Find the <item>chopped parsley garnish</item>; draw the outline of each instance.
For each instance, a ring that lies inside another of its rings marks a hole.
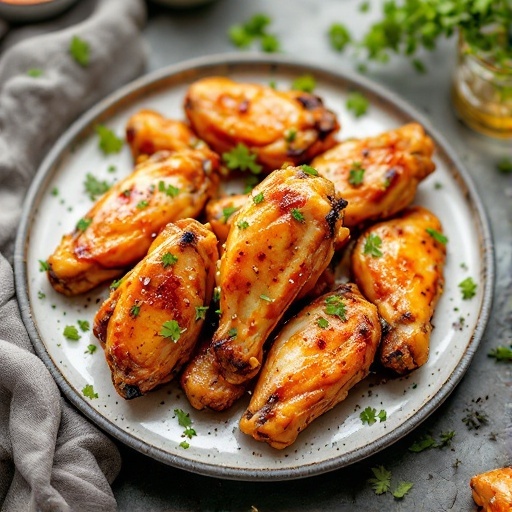
[[[325,318],[321,317],[317,319],[317,324],[320,328],[325,329],[329,326],[329,323]]]
[[[166,185],[164,181],[159,181],[158,188],[159,191],[162,192],[171,197],[176,197],[180,194],[180,189],[176,187],[171,184]]]
[[[81,218],[76,225],[76,230],[83,232],[91,225],[92,221],[92,219],[90,218]]]
[[[121,284],[123,282],[123,278],[119,278],[121,279],[115,280],[109,285],[110,290],[114,290],[118,288]]]
[[[201,320],[206,318],[206,312],[208,311],[209,307],[207,306],[196,306],[195,309],[196,313],[195,316],[195,320]]]
[[[90,173],[87,173],[86,178],[84,182],[84,187],[86,192],[88,193],[91,200],[95,201],[97,197],[103,194],[109,190],[111,186],[108,182],[99,180],[94,176]]]
[[[291,211],[291,214],[293,218],[299,222],[303,223],[305,222],[305,218],[301,211],[299,209],[295,208],[294,207]]]
[[[360,162],[354,162],[351,169],[349,171],[348,183],[352,186],[355,187],[361,186],[363,184],[365,169],[362,167]]]
[[[508,346],[499,346],[490,350],[487,357],[495,358],[497,362],[498,361],[508,362],[512,362],[512,345]]]
[[[43,75],[43,71],[40,69],[36,68],[32,68],[28,70],[27,73],[28,76],[36,78],[41,76]]]
[[[115,165],[109,165],[107,169],[107,172],[112,173],[116,172],[117,168]]]
[[[444,245],[448,242],[448,238],[440,232],[432,228],[426,228],[426,232],[436,241]]]
[[[313,176],[319,176],[319,174],[317,170],[309,165],[304,164],[299,167],[307,174]]]
[[[408,448],[410,452],[418,453],[423,451],[437,446],[436,440],[430,435],[425,435],[417,440]]]
[[[86,332],[90,330],[90,326],[89,321],[85,320],[77,320],[79,327],[82,332]]]
[[[266,29],[270,25],[271,21],[270,17],[264,14],[258,13],[249,18],[245,23],[232,25],[228,31],[229,38],[232,44],[239,48],[247,48],[251,46],[254,41],[260,41],[261,50],[265,52],[275,52],[279,50],[280,45],[279,41],[275,35],[268,33]]]
[[[228,336],[231,338],[236,338],[237,336],[237,329],[235,328],[231,328],[228,332]]]
[[[512,173],[512,158],[504,158],[498,162],[497,167],[498,171],[504,174],[508,174]]]
[[[249,171],[254,174],[260,174],[263,167],[256,162],[257,155],[249,150],[247,146],[242,143],[238,143],[231,151],[222,154],[222,158],[228,169],[233,170],[237,169],[241,171]]]
[[[97,349],[97,346],[93,344],[89,344],[87,347],[87,350],[83,353],[90,354],[92,354],[91,355],[95,353]]]
[[[470,431],[474,429],[477,430],[483,425],[486,425],[488,422],[488,418],[486,414],[476,410],[470,409],[466,409],[467,414],[462,420],[462,421]]]
[[[122,148],[123,144],[123,140],[115,135],[115,133],[104,125],[100,124],[95,127],[96,133],[98,137],[98,145],[101,151],[106,155],[120,152]]]
[[[413,486],[413,483],[407,482],[403,481],[405,482],[400,482],[397,487],[392,493],[394,497],[394,498],[399,499],[403,498],[410,490]]]
[[[223,214],[221,220],[223,223],[227,223],[228,219],[237,211],[238,211],[239,207],[238,207],[230,206],[232,207],[227,207],[223,208]]]
[[[59,192],[58,188],[57,187],[53,187],[51,191],[51,194],[54,196],[58,196]]]
[[[45,292],[44,294],[42,291],[38,291],[38,299],[42,300],[42,299],[46,298]]]
[[[134,304],[130,309],[129,315],[133,318],[135,318],[139,315],[141,306],[138,304]]]
[[[462,300],[468,300],[474,297],[476,294],[477,285],[470,276],[459,283],[458,287],[460,288],[462,295]]]
[[[390,490],[391,482],[391,472],[387,470],[384,466],[375,467],[370,469],[375,477],[368,480],[371,485],[375,493],[379,495],[385,493]]]
[[[296,90],[311,93],[315,90],[316,86],[316,80],[312,75],[308,74],[300,76],[293,80],[291,87],[292,90]]]
[[[185,441],[183,441],[178,445],[182,448],[187,449],[191,446],[190,445],[187,441],[183,440]]]
[[[182,437],[186,437],[189,439],[193,439],[191,438],[197,435],[197,434],[194,428],[192,428],[192,421],[189,414],[180,409],[174,409],[174,413],[178,420],[178,424],[184,428],[183,432]],[[190,446],[187,441],[183,441],[180,446],[186,449]]]
[[[243,26],[237,24],[230,27],[228,31],[228,36],[230,40],[233,45],[239,48],[247,48],[252,44],[253,40],[253,36],[247,32]]]
[[[297,133],[297,132],[296,128],[291,128],[287,130],[286,129],[284,136],[286,142],[289,143],[293,142],[295,140]]]
[[[162,328],[160,332],[160,335],[165,338],[171,338],[174,342],[178,341],[180,337],[182,332],[178,323],[176,320],[171,320],[163,323]]]
[[[81,337],[76,327],[72,325],[66,325],[64,329],[63,334],[66,339],[73,341],[78,341]]]
[[[382,244],[381,238],[377,235],[370,233],[366,239],[362,253],[370,255],[373,257],[381,257],[383,254],[380,249]]]
[[[379,420],[379,422],[384,422],[387,418],[387,414],[385,410],[381,410],[378,414],[376,409],[368,406],[360,413],[360,418],[363,424],[367,424],[370,426],[377,422],[377,417]]]
[[[253,189],[256,184],[257,184],[259,180],[258,180],[257,176],[251,175],[250,175],[246,177],[244,184],[244,192],[245,194],[249,194]]]
[[[90,59],[90,48],[88,43],[84,40],[77,36],[73,36],[69,46],[69,51],[74,60],[82,67],[87,67],[89,63]]]
[[[218,286],[214,288],[212,300],[215,302],[219,302],[220,300],[220,296],[221,290],[219,286]]]
[[[266,295],[262,294],[260,295],[260,299],[261,299],[268,302],[274,302],[274,299],[273,299]]]
[[[88,398],[91,399],[97,399],[98,397],[98,393],[95,393],[94,390],[93,385],[89,384],[86,384],[82,390],[83,395]]]
[[[255,204],[259,204],[259,203],[263,202],[264,198],[264,195],[262,191],[255,196],[253,196],[253,201]]]
[[[454,431],[448,431],[440,434],[440,441],[437,446],[438,448],[442,448],[451,444],[452,439],[456,436]]]
[[[161,262],[164,268],[171,266],[176,264],[178,260],[178,257],[169,252],[166,253],[161,256]]]
[[[39,271],[41,272],[45,272],[50,270],[50,264],[45,260],[38,260],[39,264]]]
[[[280,43],[276,35],[270,34],[266,34],[261,37],[260,44],[262,51],[268,53],[274,53],[280,51]]]
[[[139,209],[145,209],[149,204],[147,200],[141,200],[136,204],[136,208]]]
[[[348,94],[346,102],[346,108],[353,113],[356,118],[363,116],[366,113],[369,106],[369,101],[360,91],[354,91]]]
[[[333,23],[330,27],[328,33],[329,40],[332,48],[341,53],[352,39],[350,33],[345,26],[339,23]]]
[[[237,223],[237,227],[240,229],[247,229],[249,227],[249,223],[247,221],[243,220]]]
[[[367,1],[365,1],[359,5],[359,11],[362,12],[368,12],[370,8],[370,3]]]
[[[346,307],[341,297],[335,295],[326,298],[325,301],[326,306],[324,311],[327,314],[334,316],[338,316],[342,321],[346,321]]]

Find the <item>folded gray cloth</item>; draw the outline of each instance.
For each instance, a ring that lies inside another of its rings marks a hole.
[[[34,353],[26,331],[21,320],[14,290],[12,263],[12,250],[24,195],[37,167],[47,151],[57,138],[83,110],[143,70],[145,50],[140,30],[145,20],[144,0],[100,0],[91,16],[83,22],[72,27],[26,40],[9,49],[0,59],[0,436],[0,506],[2,511],[54,510],[116,510],[116,503],[110,487],[120,468],[120,456],[114,444],[65,402],[46,367]],[[74,35],[89,43],[90,61],[87,66],[80,65],[70,56],[69,45]],[[36,78],[27,72],[32,69],[42,70]]]

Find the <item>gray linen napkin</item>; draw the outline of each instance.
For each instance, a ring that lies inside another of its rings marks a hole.
[[[146,54],[140,30],[145,20],[144,0],[99,0],[91,17],[81,23],[63,30],[25,40],[6,51],[0,58],[0,506],[2,511],[54,510],[116,510],[116,503],[110,487],[120,468],[120,456],[115,445],[64,401],[48,370],[34,352],[20,317],[14,289],[12,262],[13,245],[24,195],[38,165],[56,139],[83,110],[142,71]],[[88,42],[90,49],[90,63],[82,67],[69,54],[69,45],[74,35]],[[28,76],[29,69],[39,69],[43,73],[39,77]]]

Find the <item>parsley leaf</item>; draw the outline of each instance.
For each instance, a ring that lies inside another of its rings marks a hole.
[[[329,323],[325,318],[321,317],[317,319],[317,324],[320,328],[325,329],[329,326]]]
[[[262,13],[256,13],[249,19],[244,23],[244,28],[247,33],[253,36],[263,36],[266,32],[265,30],[271,22],[271,18],[267,15]]]
[[[342,52],[350,41],[351,41],[351,37],[350,33],[345,26],[339,23],[333,23],[330,27],[328,33],[329,40],[332,48],[338,52]]]
[[[430,448],[436,447],[437,444],[434,438],[430,435],[425,435],[417,440],[408,448],[410,452],[418,453]]]
[[[190,417],[189,413],[185,413],[182,409],[174,409],[174,413],[176,416],[178,420],[178,424],[181,426],[186,428],[191,426],[192,425],[192,421]]]
[[[319,174],[317,170],[309,165],[304,164],[299,167],[307,174],[313,176],[319,176]]]
[[[512,362],[512,345],[508,346],[499,346],[490,350],[487,357],[495,358],[497,361]]]
[[[87,173],[86,178],[84,182],[84,187],[86,192],[88,193],[91,200],[95,201],[97,197],[103,194],[109,190],[111,186],[108,182],[98,180],[95,176],[90,173]]]
[[[274,302],[274,299],[273,299],[266,295],[262,294],[260,295],[260,299],[261,299],[268,302]]]
[[[247,221],[243,220],[237,223],[237,227],[240,229],[247,229],[249,227],[249,223]]]
[[[324,311],[327,314],[339,317],[342,321],[346,321],[346,307],[341,297],[335,295],[326,298],[325,301],[326,307]]]
[[[271,34],[264,34],[261,38],[260,43],[262,51],[269,53],[274,53],[280,51],[280,43],[278,39],[275,35]]]
[[[372,484],[372,488],[376,494],[380,495],[386,493],[390,489],[391,479],[391,472],[387,470],[384,466],[377,467],[371,468],[372,473],[374,474],[374,478],[369,479],[368,482]]]
[[[237,146],[230,151],[222,154],[222,158],[227,167],[231,170],[238,169],[244,171],[248,170],[254,174],[261,174],[262,166],[256,163],[257,155],[249,150],[247,146],[242,143],[238,143]]]
[[[180,189],[176,187],[171,184],[166,185],[164,181],[159,181],[158,188],[159,191],[162,192],[171,197],[176,197],[180,194]]]
[[[76,327],[72,325],[66,325],[64,329],[63,334],[66,339],[73,341],[78,341],[81,337]]]
[[[82,67],[87,67],[89,63],[90,59],[90,48],[88,43],[84,40],[77,36],[73,36],[69,46],[69,51],[74,60]]]
[[[482,425],[486,425],[488,422],[488,418],[486,414],[474,409],[466,409],[465,412],[467,412],[466,416],[461,421],[467,426],[468,430],[474,430],[472,429],[478,430]]]
[[[27,73],[28,76],[36,78],[41,76],[43,75],[43,71],[41,69],[37,68],[32,68],[28,70]]]
[[[349,171],[348,183],[354,187],[358,187],[363,184],[365,169],[362,167],[360,162],[354,162],[351,169]]]
[[[86,332],[90,330],[90,326],[89,321],[85,320],[77,320],[79,327],[82,332]]]
[[[123,144],[123,140],[117,137],[114,132],[104,125],[100,124],[95,127],[96,133],[98,137],[98,145],[101,151],[106,155],[120,152],[122,148]]]
[[[228,30],[228,37],[231,43],[238,48],[248,48],[252,44],[253,40],[253,36],[249,33],[247,31],[244,26],[239,24],[236,24],[231,26]]]
[[[259,204],[259,203],[263,202],[264,198],[264,195],[262,191],[255,196],[253,196],[253,201],[255,204]]]
[[[392,493],[393,495],[396,499],[400,499],[404,497],[410,490],[413,486],[413,483],[407,482],[403,481],[405,482],[400,482],[397,487]]]
[[[228,336],[231,338],[236,338],[237,336],[237,329],[235,328],[231,328],[228,332]]]
[[[448,242],[448,238],[444,235],[438,231],[432,228],[426,228],[426,232],[436,241],[444,245]]]
[[[451,440],[455,437],[455,432],[453,431],[448,431],[440,434],[440,442],[437,446],[438,448],[442,448],[451,444]]]
[[[134,304],[130,309],[129,314],[132,318],[136,318],[139,315],[140,311],[140,305],[138,304]]]
[[[91,355],[95,353],[97,349],[97,346],[93,344],[89,344],[87,347],[87,350],[83,353],[90,354],[92,354]]]
[[[39,271],[41,272],[45,272],[50,270],[50,264],[45,260],[38,260],[39,264]]]
[[[206,312],[208,311],[209,307],[207,306],[196,306],[195,309],[196,313],[195,316],[195,320],[201,320],[206,318]]]
[[[221,220],[223,223],[227,223],[228,219],[237,211],[239,210],[239,207],[236,207],[233,206],[229,207],[223,208],[223,214],[221,218]]]
[[[305,218],[301,211],[299,209],[295,208],[294,207],[291,211],[291,214],[293,218],[299,222],[303,223],[305,222]]]
[[[382,244],[381,238],[377,235],[370,233],[366,239],[362,253],[371,255],[373,257],[381,257],[383,254],[380,249]]]
[[[175,265],[178,261],[178,257],[169,252],[166,253],[161,256],[161,262],[163,267],[166,268],[169,266]]]
[[[76,225],[76,230],[83,232],[89,227],[92,222],[92,219],[90,218],[81,218]]]
[[[187,441],[183,441],[178,445],[181,447],[185,449],[187,449],[191,446],[190,445]]]
[[[173,342],[177,342],[181,335],[181,330],[179,325],[176,320],[171,320],[163,323],[160,333],[161,336],[165,338],[172,338]]]
[[[387,412],[384,410],[380,410],[376,417],[378,417],[380,422],[383,422],[387,420]]]
[[[462,300],[468,300],[474,297],[476,294],[477,285],[470,276],[459,283],[458,287],[460,288],[462,295]]]
[[[311,93],[315,90],[316,86],[316,80],[312,75],[308,74],[306,75],[300,76],[293,80],[291,87],[292,90],[296,90]]]
[[[149,204],[147,200],[141,200],[136,204],[136,208],[141,210],[146,208]]]
[[[99,398],[98,397],[98,393],[95,393],[94,390],[93,385],[89,384],[86,384],[82,390],[83,395],[88,398],[91,399]]]
[[[497,167],[498,171],[504,174],[508,174],[512,173],[512,158],[504,158],[498,162]]]
[[[348,94],[346,102],[346,108],[350,111],[352,111],[355,117],[358,118],[362,116],[367,112],[369,105],[369,101],[360,91],[354,91]]]
[[[370,426],[377,422],[377,417],[379,420],[379,422],[384,422],[387,418],[387,414],[385,410],[381,410],[377,415],[377,410],[368,406],[360,414],[360,418],[363,424],[367,423]]]
[[[46,298],[46,296],[42,291],[38,291],[38,298],[42,300],[42,299]]]
[[[114,290],[118,288],[121,284],[123,282],[123,278],[119,278],[121,279],[115,280],[109,285],[110,290]]]

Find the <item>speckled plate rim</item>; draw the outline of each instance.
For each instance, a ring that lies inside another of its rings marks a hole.
[[[205,475],[228,479],[254,481],[285,480],[307,477],[338,469],[361,460],[393,444],[414,429],[439,407],[455,388],[468,368],[483,335],[491,311],[495,272],[494,249],[489,222],[481,200],[469,175],[461,161],[446,140],[418,110],[387,89],[361,76],[345,71],[336,71],[298,59],[281,56],[242,54],[215,55],[188,60],[162,69],[144,76],[125,86],[98,103],[79,118],[59,139],[43,161],[32,183],[25,200],[15,246],[14,264],[16,290],[22,317],[37,354],[44,362],[67,399],[81,412],[105,431],[132,448],[157,460],[178,468]],[[401,425],[381,438],[363,447],[322,462],[304,464],[297,468],[260,470],[239,468],[190,460],[174,455],[130,435],[100,414],[82,397],[77,394],[51,359],[33,321],[28,292],[26,257],[30,234],[30,228],[36,206],[62,155],[71,143],[79,138],[93,123],[110,116],[129,102],[154,89],[159,90],[159,83],[168,81],[172,77],[182,75],[186,78],[240,71],[251,66],[264,66],[302,74],[309,73],[345,83],[349,87],[374,96],[390,106],[402,116],[421,123],[436,143],[437,150],[449,164],[449,171],[462,188],[472,211],[481,246],[483,294],[477,324],[464,354],[449,377],[432,399]]]

